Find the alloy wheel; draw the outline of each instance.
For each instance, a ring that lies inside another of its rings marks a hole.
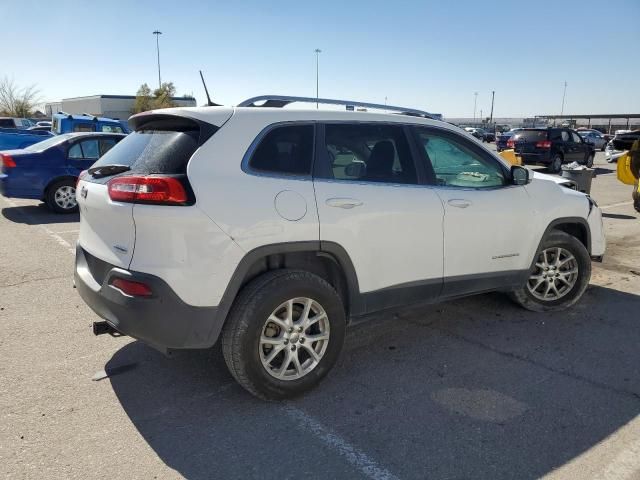
[[[535,270],[530,276],[527,282],[527,288],[532,295],[536,298],[545,301],[554,301],[563,297],[571,291],[575,285],[578,279],[578,263],[574,255],[566,249],[559,247],[553,247],[543,250],[539,255],[535,264]]]
[[[75,208],[77,204],[75,193],[75,188],[71,186],[67,185],[63,185],[56,190],[54,194],[54,201],[61,209],[68,210]]]
[[[319,364],[326,352],[330,335],[330,326],[328,317],[323,307],[316,301],[310,298],[302,297],[291,299],[281,304],[269,315],[263,327],[259,343],[259,354],[262,365],[269,374],[279,380],[296,380],[302,378],[314,369]]]

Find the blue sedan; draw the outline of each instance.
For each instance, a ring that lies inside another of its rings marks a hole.
[[[87,169],[126,135],[107,133],[70,133],[56,136],[20,150],[7,150],[0,152],[0,193],[7,197],[34,199],[41,199],[56,213],[72,213],[78,210],[75,194],[75,186],[80,172]]]

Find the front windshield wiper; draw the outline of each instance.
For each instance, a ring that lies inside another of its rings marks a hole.
[[[94,167],[89,169],[87,172],[95,178],[100,178],[117,174],[128,171],[132,168],[127,165],[114,164],[110,165],[103,165]]]

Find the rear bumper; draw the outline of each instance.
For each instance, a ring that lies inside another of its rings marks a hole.
[[[172,349],[190,349],[207,348],[213,345],[220,333],[223,324],[216,319],[217,307],[194,307],[183,302],[165,281],[158,277],[116,267],[94,257],[77,245],[74,279],[77,290],[82,298],[92,310],[120,333],[136,338],[165,353]],[[135,297],[127,295],[109,283],[117,277],[144,283],[150,287],[153,293],[152,297]]]
[[[551,164],[551,156],[548,152],[544,153],[522,153],[516,152],[522,159],[523,164]]]

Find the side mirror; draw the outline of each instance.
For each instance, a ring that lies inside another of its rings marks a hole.
[[[521,166],[515,165],[511,167],[511,172],[512,184],[517,185],[525,185],[531,183],[532,179],[532,175],[530,170]]]
[[[359,178],[366,176],[366,164],[362,162],[353,162],[345,167],[345,173],[348,177]]]

